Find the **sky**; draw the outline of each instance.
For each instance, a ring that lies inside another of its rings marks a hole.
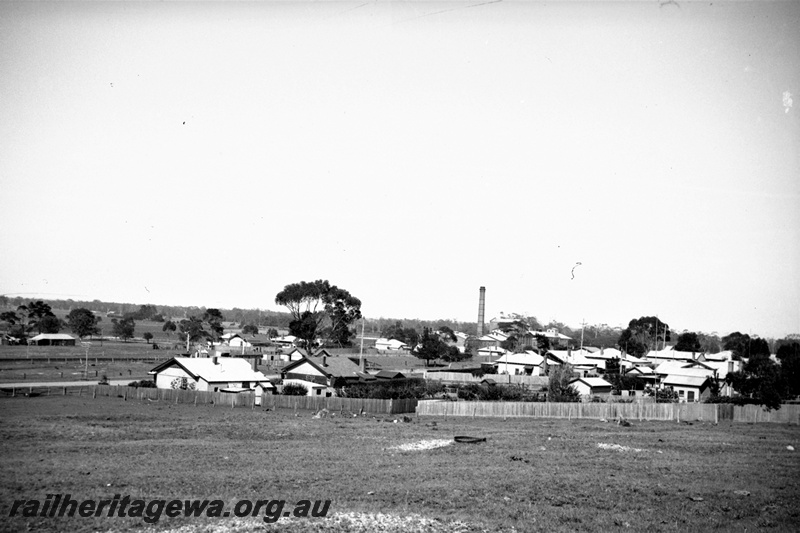
[[[376,1],[213,3],[172,2],[0,3],[0,294],[29,297],[282,310],[273,300],[286,284],[325,278],[361,299],[365,317],[477,320],[479,287],[486,286],[486,319],[515,312],[576,327],[582,322],[624,327],[634,317],[657,315],[673,329],[725,334],[735,331],[777,338],[800,331],[800,108],[800,2],[527,2],[478,0],[439,2]]]

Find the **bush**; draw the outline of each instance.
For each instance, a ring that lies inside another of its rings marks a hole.
[[[155,382],[151,380],[143,380],[139,381],[134,381],[128,384],[129,387],[142,388],[156,388]]]
[[[361,383],[349,385],[339,384],[336,389],[337,395],[344,397],[353,398],[396,399],[421,399],[433,396],[443,391],[444,387],[439,383],[426,383],[424,379],[412,378],[400,380],[393,380],[388,382],[366,383]]]
[[[282,394],[292,396],[303,396],[308,395],[308,389],[304,385],[296,383],[290,383],[283,386],[283,390]]]

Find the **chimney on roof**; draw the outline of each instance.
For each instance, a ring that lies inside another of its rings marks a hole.
[[[212,358],[213,364],[215,365],[219,365],[219,357],[216,355],[215,354]]]
[[[477,335],[479,338],[484,335],[485,306],[485,287],[481,286],[479,290],[479,305],[478,314],[477,331]]]
[[[363,373],[366,373],[366,360],[362,357],[359,362],[359,371]]]
[[[326,361],[326,357],[324,354],[322,357],[322,365],[323,367],[327,366]]]

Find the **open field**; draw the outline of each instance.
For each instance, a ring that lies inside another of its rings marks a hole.
[[[631,428],[595,421],[416,418],[410,423],[367,417],[339,416],[313,419],[310,412],[277,411],[68,396],[1,399],[3,458],[0,462],[0,513],[7,517],[14,499],[45,499],[45,494],[68,493],[77,499],[110,499],[115,493],[143,499],[221,499],[231,508],[238,499],[331,500],[330,514],[363,513],[375,521],[377,513],[390,514],[387,524],[414,515],[437,520],[419,531],[710,531],[796,531],[800,518],[800,455],[786,446],[800,446],[800,429],[782,424],[691,424],[635,422]],[[269,526],[259,518],[163,518],[152,527],[135,518],[23,518],[18,516],[2,521],[2,531],[79,531],[206,530],[287,531],[349,531],[353,527],[335,528],[305,518]],[[448,442],[456,435],[487,437],[487,442],[405,451],[403,445]],[[403,531],[373,525],[363,531]]]
[[[88,369],[88,379],[101,378],[104,374],[110,379],[129,379],[133,380],[149,378],[147,372],[156,365],[157,361],[167,359],[178,352],[171,350],[154,350],[148,345],[136,343],[96,342],[87,348],[79,346],[75,347],[49,346],[0,346],[0,383],[31,381],[68,381],[84,379]],[[89,361],[86,366],[87,352]]]
[[[159,362],[180,354],[183,350],[173,349],[153,350],[149,344],[138,342],[111,342],[94,340],[89,347],[39,346],[0,346],[0,383],[31,381],[64,381],[84,379],[86,368],[85,359],[88,352],[88,378],[92,379],[107,375],[109,379],[141,379],[148,378],[147,372]],[[406,372],[422,372],[424,368],[424,361],[411,356],[367,355],[368,361],[375,363],[383,369],[395,369]],[[278,368],[270,369],[268,365],[262,365],[260,369],[268,374],[279,374]],[[358,351],[342,352],[338,357],[359,357]]]

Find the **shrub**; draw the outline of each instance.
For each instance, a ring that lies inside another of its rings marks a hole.
[[[129,387],[142,388],[156,388],[156,385],[154,381],[145,379],[140,381],[134,381],[128,384]]]
[[[290,383],[283,386],[282,395],[299,396],[303,396],[308,395],[308,389],[304,385],[297,383]]]

